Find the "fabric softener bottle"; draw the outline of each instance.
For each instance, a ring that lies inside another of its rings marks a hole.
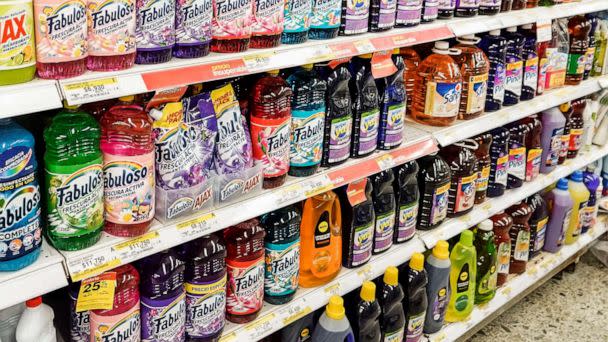
[[[349,87],[350,74],[345,65],[340,65],[331,71],[327,80],[326,107],[327,112],[325,119],[322,165],[326,167],[341,164],[349,158],[350,154],[352,123],[352,114],[351,97]]]
[[[395,175],[394,188],[397,206],[396,211],[395,230],[393,238],[394,243],[402,243],[411,239],[415,235],[417,221],[419,200],[420,196],[417,175],[420,170],[416,161],[411,161],[393,169]]]
[[[404,310],[406,313],[406,328],[404,341],[409,342],[418,342],[422,336],[426,312],[428,304],[426,287],[428,282],[426,271],[424,269],[424,255],[420,253],[413,253],[407,269],[407,282],[404,301]],[[405,282],[401,281],[402,285]]]
[[[420,201],[418,213],[418,229],[423,230],[429,230],[441,224],[447,215],[448,203],[448,194],[450,187],[451,173],[449,165],[437,154],[431,154],[418,160],[420,166],[420,170],[418,174],[418,184],[420,192]]]
[[[367,178],[363,178],[339,189],[337,192],[340,199],[342,220],[343,240],[342,263],[344,267],[351,268],[358,267],[368,262],[371,259],[374,236],[375,219],[374,204],[372,200],[372,184]]]
[[[404,127],[407,97],[406,94],[404,81],[403,77],[405,68],[403,57],[398,54],[400,50],[394,50],[392,58],[397,70],[393,75],[383,78],[377,82],[380,99],[380,123],[378,139],[378,149],[386,150],[394,148],[398,146],[403,142],[404,136]]]
[[[404,298],[404,293],[401,286],[398,281],[399,277],[399,272],[397,268],[393,266],[389,266],[386,270],[383,278],[380,299],[380,303],[382,310],[382,314],[380,320],[383,341],[402,341],[404,336],[405,316],[402,302]]]
[[[393,171],[391,169],[380,172],[369,177],[373,187],[372,194],[375,212],[375,228],[373,242],[373,254],[379,254],[389,249],[393,243],[393,239],[395,223],[395,195],[393,186],[394,176]]]
[[[371,54],[367,54],[356,57],[352,62],[352,65],[354,73],[352,78],[350,87],[353,104],[353,124],[351,150],[351,157],[361,157],[366,156],[375,151],[377,147],[379,122],[380,118],[378,90],[371,69]]]

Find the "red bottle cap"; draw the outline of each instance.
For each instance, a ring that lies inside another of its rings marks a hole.
[[[42,297],[40,296],[33,298],[26,301],[26,306],[29,308],[33,308],[37,307],[42,304]]]

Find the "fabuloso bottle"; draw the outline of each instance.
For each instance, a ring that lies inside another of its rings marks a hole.
[[[182,1],[176,1],[175,44],[173,50],[173,56],[179,58],[196,58],[205,56],[209,53],[212,35],[213,0],[186,0]]]
[[[476,255],[476,251],[473,245],[474,234],[469,230],[466,230],[461,233],[459,242],[453,247],[450,256],[451,265],[450,280],[451,293],[445,317],[446,322],[455,322],[464,320],[469,316],[473,308],[475,295],[477,270]]]
[[[478,224],[476,231],[475,242],[474,242],[477,254],[477,274],[476,281],[475,304],[485,303],[494,298],[497,286],[497,266],[498,260],[492,221],[487,219]]]
[[[253,0],[213,0],[213,16],[212,27],[213,37],[211,50],[215,52],[240,52],[248,49],[250,42],[253,17]]]
[[[155,64],[167,62],[171,59],[173,46],[175,42],[175,8],[176,2],[171,0],[141,0],[137,2],[136,52],[136,64]]]
[[[285,0],[255,0],[253,7],[254,11],[253,16],[252,35],[250,43],[250,47],[255,48],[266,48],[278,46],[281,41],[281,34],[283,30]]]
[[[61,250],[77,250],[86,248],[94,244],[99,240],[104,222],[104,202],[103,198],[104,182],[102,164],[102,154],[99,146],[100,138],[100,127],[93,117],[74,106],[66,105],[63,111],[54,117],[44,133],[46,148],[45,154],[47,198],[47,232],[49,239],[55,247]]]
[[[312,6],[312,0],[285,0],[284,13],[284,26],[281,38],[281,43],[286,44],[299,44],[308,40],[308,33],[310,26],[310,17]]]
[[[373,254],[379,254],[389,249],[393,245],[393,240],[395,221],[395,196],[393,187],[394,175],[391,169],[380,172],[370,177],[370,181],[373,186],[372,196],[374,204],[375,214],[375,226],[373,244]]]
[[[426,334],[431,334],[439,331],[442,327],[444,322],[445,314],[450,295],[449,280],[451,265],[449,257],[448,243],[440,239],[434,247],[431,254],[426,260],[424,267],[428,277],[428,283],[426,288],[428,303],[423,331]]]
[[[35,38],[34,29],[34,20],[31,0],[18,0],[16,1],[0,1],[0,27],[2,27],[2,31],[0,31],[0,85],[7,85],[27,82],[33,79],[36,69],[36,57],[34,45]]]
[[[312,11],[310,18],[310,29],[308,33],[308,39],[328,39],[335,38],[338,34],[340,26],[342,7],[342,0],[313,0]]]

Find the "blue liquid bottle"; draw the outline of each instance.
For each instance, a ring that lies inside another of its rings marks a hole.
[[[310,16],[312,8],[312,0],[285,0],[284,23],[284,29],[281,38],[281,43],[286,44],[300,44],[308,40],[308,32],[310,28]]]
[[[507,40],[500,36],[500,30],[493,30],[483,37],[478,46],[484,51],[490,62],[490,67],[489,71],[487,95],[486,96],[485,111],[490,112],[500,110],[503,104],[505,93],[505,86],[504,86],[506,75],[506,56]]]
[[[307,38],[316,40],[325,39],[329,39],[337,37],[340,26],[342,7],[342,0],[312,0],[312,11],[310,21],[310,29]]]
[[[505,30],[504,36],[507,40],[506,67],[505,90],[505,96],[502,105],[509,106],[519,103],[522,91],[523,77],[523,51],[525,40],[524,36],[517,32],[517,27],[510,27]]]
[[[397,70],[394,74],[377,81],[377,86],[380,98],[380,125],[378,135],[378,149],[386,150],[398,147],[403,142],[405,114],[406,108],[406,93],[403,75],[404,75],[405,66],[403,57],[399,53],[397,48],[393,53],[392,58]]]

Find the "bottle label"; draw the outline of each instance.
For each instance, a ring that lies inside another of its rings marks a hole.
[[[140,308],[139,304],[135,304],[132,308],[121,314],[104,316],[98,315],[93,311],[90,312],[90,322],[91,340],[96,341],[110,341],[133,342],[139,342],[141,334],[140,315]]]
[[[374,109],[374,110],[362,113],[361,113],[359,133],[359,148],[358,153],[360,155],[369,153],[373,151],[377,148],[378,133],[379,123],[379,109]]]
[[[480,0],[479,4],[481,8],[482,7],[490,7],[492,8],[499,7],[501,3],[501,0]]]
[[[454,10],[455,8],[456,0],[439,0],[438,5],[438,9],[441,10]]]
[[[88,35],[89,49],[89,54],[93,56],[105,56],[124,55],[134,53],[136,49],[136,13],[134,0],[88,0],[87,4],[88,16],[90,18]]]
[[[528,152],[527,162],[526,169],[526,178],[525,176],[526,181],[530,181],[534,179],[539,175],[542,156],[542,149],[529,149]]]
[[[427,84],[424,114],[436,117],[454,117],[458,114],[462,85],[460,82],[454,83],[446,83],[428,82]]]
[[[138,50],[143,50],[152,51],[165,49],[175,44],[175,1],[167,0],[139,0],[137,7],[137,14],[136,43]]]
[[[477,178],[477,174],[475,173],[472,175],[467,177],[463,177],[458,180],[458,183],[454,207],[456,213],[468,210],[473,206],[475,198],[475,194],[476,190],[475,186],[475,182]]]
[[[538,57],[534,57],[526,60],[524,70],[523,82],[523,86],[535,90],[538,82]]]
[[[585,72],[587,73],[591,71],[593,67],[594,58],[595,54],[596,47],[589,47],[587,50],[585,58]]]
[[[222,278],[214,282],[206,283],[202,283],[195,282],[185,283],[186,295],[186,304],[187,316],[185,328],[188,336],[202,339],[211,337],[217,334],[223,330],[225,323],[226,291],[226,274]]]
[[[498,273],[503,274],[509,274],[510,259],[511,251],[511,242],[501,242],[498,247],[497,251],[498,261]]]
[[[251,29],[253,21],[253,7],[252,0],[216,0],[212,2],[214,10],[212,24],[212,34],[214,39],[245,39],[251,37]]]
[[[557,50],[557,48],[547,48],[546,53],[548,60],[549,65],[547,71],[547,84],[549,89],[563,86],[565,82],[566,71],[568,64],[568,53],[564,53]]]
[[[265,295],[270,296],[279,296],[288,295],[295,292],[298,287],[298,280],[300,252],[300,241],[299,239],[287,244],[278,244],[266,243],[265,246],[266,253],[265,258],[266,267],[264,285]]]
[[[253,154],[254,160],[261,163],[264,167],[264,177],[276,177],[287,173],[289,168],[290,134],[290,118],[288,117],[277,119],[262,119],[251,115],[251,139],[253,143]]]
[[[331,242],[331,232],[329,222],[328,223],[329,216],[327,212],[324,212],[320,217],[315,230],[314,236],[315,248],[321,248],[329,246]]]
[[[576,54],[570,53],[568,56],[567,70],[567,74],[570,75],[580,75],[584,73],[585,65],[585,54]]]
[[[34,19],[32,11],[32,1],[24,0],[14,0],[0,3],[0,71],[7,70],[17,69],[34,66],[36,62],[36,56],[34,44],[35,37],[34,28]]]
[[[469,268],[469,264],[465,263],[460,270],[455,286],[456,290],[455,299],[454,303],[456,311],[461,311],[465,310],[469,302],[474,299],[469,297],[470,277]]]
[[[488,186],[490,172],[491,168],[490,165],[486,165],[477,173],[477,177],[476,181],[475,186],[476,191],[479,192],[486,191]]]
[[[402,104],[391,105],[388,107],[388,111],[387,115],[385,137],[384,146],[387,147],[397,146],[401,144],[403,140],[404,127],[405,115],[406,108],[405,104],[401,103]]]
[[[559,158],[564,158],[567,156],[567,152],[569,148],[570,140],[570,133],[566,134],[562,134],[561,139],[561,146],[560,151]]]
[[[469,77],[469,83],[466,109],[466,113],[476,113],[481,111],[484,109],[487,92],[487,86],[488,74],[483,74]]]
[[[516,238],[515,243],[513,258],[515,260],[527,262],[529,258],[530,235],[530,231],[520,230],[517,234]]]
[[[422,336],[425,318],[425,312],[408,317],[407,325],[406,342],[418,342]]]
[[[70,342],[90,342],[90,324],[89,311],[76,312],[77,297],[77,293],[73,293],[69,290],[70,304]]]
[[[578,151],[581,147],[582,143],[582,139],[581,138],[583,133],[583,129],[570,129],[570,135],[568,151]]]
[[[523,63],[520,59],[519,61],[515,61],[507,64],[506,69],[505,90],[513,93],[517,96],[521,96],[521,92],[523,73]]]
[[[582,209],[581,218],[582,221],[581,226],[583,231],[585,231],[591,228],[594,224],[595,210],[596,206],[589,206],[588,204],[588,206]]]
[[[227,312],[234,315],[245,315],[257,312],[262,308],[264,291],[264,277],[265,273],[264,264],[264,258],[260,257],[259,259],[248,262],[231,263],[229,259],[227,262],[228,284],[227,289]]]
[[[87,18],[85,1],[79,0],[72,1],[54,0],[44,0],[34,2],[35,18],[36,40],[36,49],[38,61],[44,63],[55,63],[79,60],[86,57],[88,53],[87,30]]]
[[[369,222],[369,223],[353,228],[354,232],[353,243],[353,250],[352,265],[353,267],[361,265],[366,263],[371,258],[372,252],[373,241],[374,231],[374,222]]]
[[[437,295],[433,301],[432,310],[432,317],[435,322],[443,322],[448,302],[449,296],[448,297],[449,292],[447,287],[443,287],[438,290]]]
[[[545,162],[545,166],[554,166],[558,164],[558,161],[562,147],[562,137],[564,130],[563,126],[559,128],[553,129],[551,136],[550,146],[550,150],[547,154]]]
[[[559,247],[563,245],[565,240],[565,235],[569,227],[571,219],[572,213],[572,209],[569,209],[566,213],[564,217],[564,220],[562,226],[562,230],[561,230],[559,238],[557,242],[557,246]]]
[[[312,8],[312,0],[285,0],[284,15],[284,32],[291,33],[300,32],[304,32],[308,31],[310,24],[310,15]]]
[[[546,58],[540,58],[539,63],[538,83],[537,84],[537,94],[541,94],[544,93],[546,82],[546,78],[548,67],[548,59]]]
[[[479,0],[456,0],[456,8],[478,8],[479,4]]]
[[[543,248],[545,241],[546,230],[548,222],[549,217],[545,217],[537,222],[535,226],[533,228],[535,232],[535,238],[531,245],[532,246],[531,250],[536,252],[541,250]]]
[[[213,16],[213,5],[212,0],[183,0],[175,2],[177,6],[176,13],[176,42],[180,44],[195,44],[207,42],[211,41],[212,31],[211,25]]]
[[[345,116],[331,120],[329,146],[329,153],[328,163],[334,163],[344,161],[350,156],[350,150],[352,126],[352,116]]]
[[[416,230],[416,226],[418,213],[418,202],[414,202],[406,205],[401,205],[399,209],[398,223],[397,236],[396,241],[400,243],[408,240],[412,238]]]
[[[302,167],[315,165],[321,162],[322,155],[324,126],[325,114],[324,110],[307,111],[303,110],[293,110],[291,122],[291,137],[290,160],[291,166]]]
[[[110,222],[118,224],[136,224],[146,222],[153,219],[155,211],[155,195],[154,186],[155,182],[154,167],[154,151],[146,154],[128,157],[104,153],[104,191],[105,219]]]
[[[438,17],[438,4],[439,0],[425,0],[423,10],[422,17],[425,21],[429,21],[434,20]]]
[[[310,27],[317,29],[327,29],[336,28],[340,26],[341,11],[341,0],[314,0],[312,10]]]
[[[510,156],[508,155],[504,155],[506,156],[499,157],[496,162],[496,167],[494,179],[494,183],[499,184],[506,186],[507,182],[508,174],[508,167]]]
[[[54,236],[68,237],[79,236],[101,228],[103,224],[104,208],[104,185],[102,164],[93,164],[82,168],[71,174],[64,174],[52,173],[47,170],[46,174],[49,194],[47,214],[49,232]]]
[[[422,0],[397,0],[396,22],[397,24],[408,25],[416,24],[420,22],[421,18],[422,6]]]
[[[493,86],[493,91],[492,96],[494,100],[502,103],[504,99],[505,93],[505,88],[506,70],[504,65],[498,62],[495,67],[494,79]]]
[[[345,10],[345,17],[343,21],[344,28],[343,31],[345,35],[350,35],[364,33],[368,31],[368,23],[370,0],[345,0],[346,7]]]
[[[433,196],[431,215],[431,225],[437,224],[444,220],[447,214],[448,200],[448,193],[450,186],[450,182],[444,185],[437,188],[434,193]]]
[[[395,25],[396,10],[397,0],[387,0],[383,1],[380,1],[379,8],[378,28],[391,28]]]
[[[383,341],[386,342],[402,342],[403,340],[404,333],[404,329],[403,327],[395,331],[385,333]]]
[[[141,322],[142,326],[141,335],[141,341],[158,342],[179,342],[185,339],[186,308],[185,293],[181,292],[175,296],[167,299],[158,299],[154,300],[141,296]]]
[[[498,275],[496,265],[491,265],[487,273],[482,276],[478,285],[477,293],[483,295],[490,293],[496,290],[497,286],[497,277]]]
[[[254,12],[252,28],[252,35],[256,36],[259,35],[275,35],[279,34],[283,31],[284,15],[285,10],[284,1],[278,0],[254,0]]]
[[[585,209],[587,206],[587,202],[585,201],[586,202],[581,202],[579,205],[578,217],[575,219],[577,219],[577,223],[573,231],[572,236],[575,237],[579,236],[581,234],[584,220],[585,213]]]
[[[510,148],[509,153],[508,174],[519,179],[524,180],[526,172],[526,147],[519,147],[517,148]]]
[[[390,211],[383,214],[376,215],[375,231],[374,240],[374,253],[379,253],[384,251],[388,249],[392,246],[395,223],[395,211]]]

